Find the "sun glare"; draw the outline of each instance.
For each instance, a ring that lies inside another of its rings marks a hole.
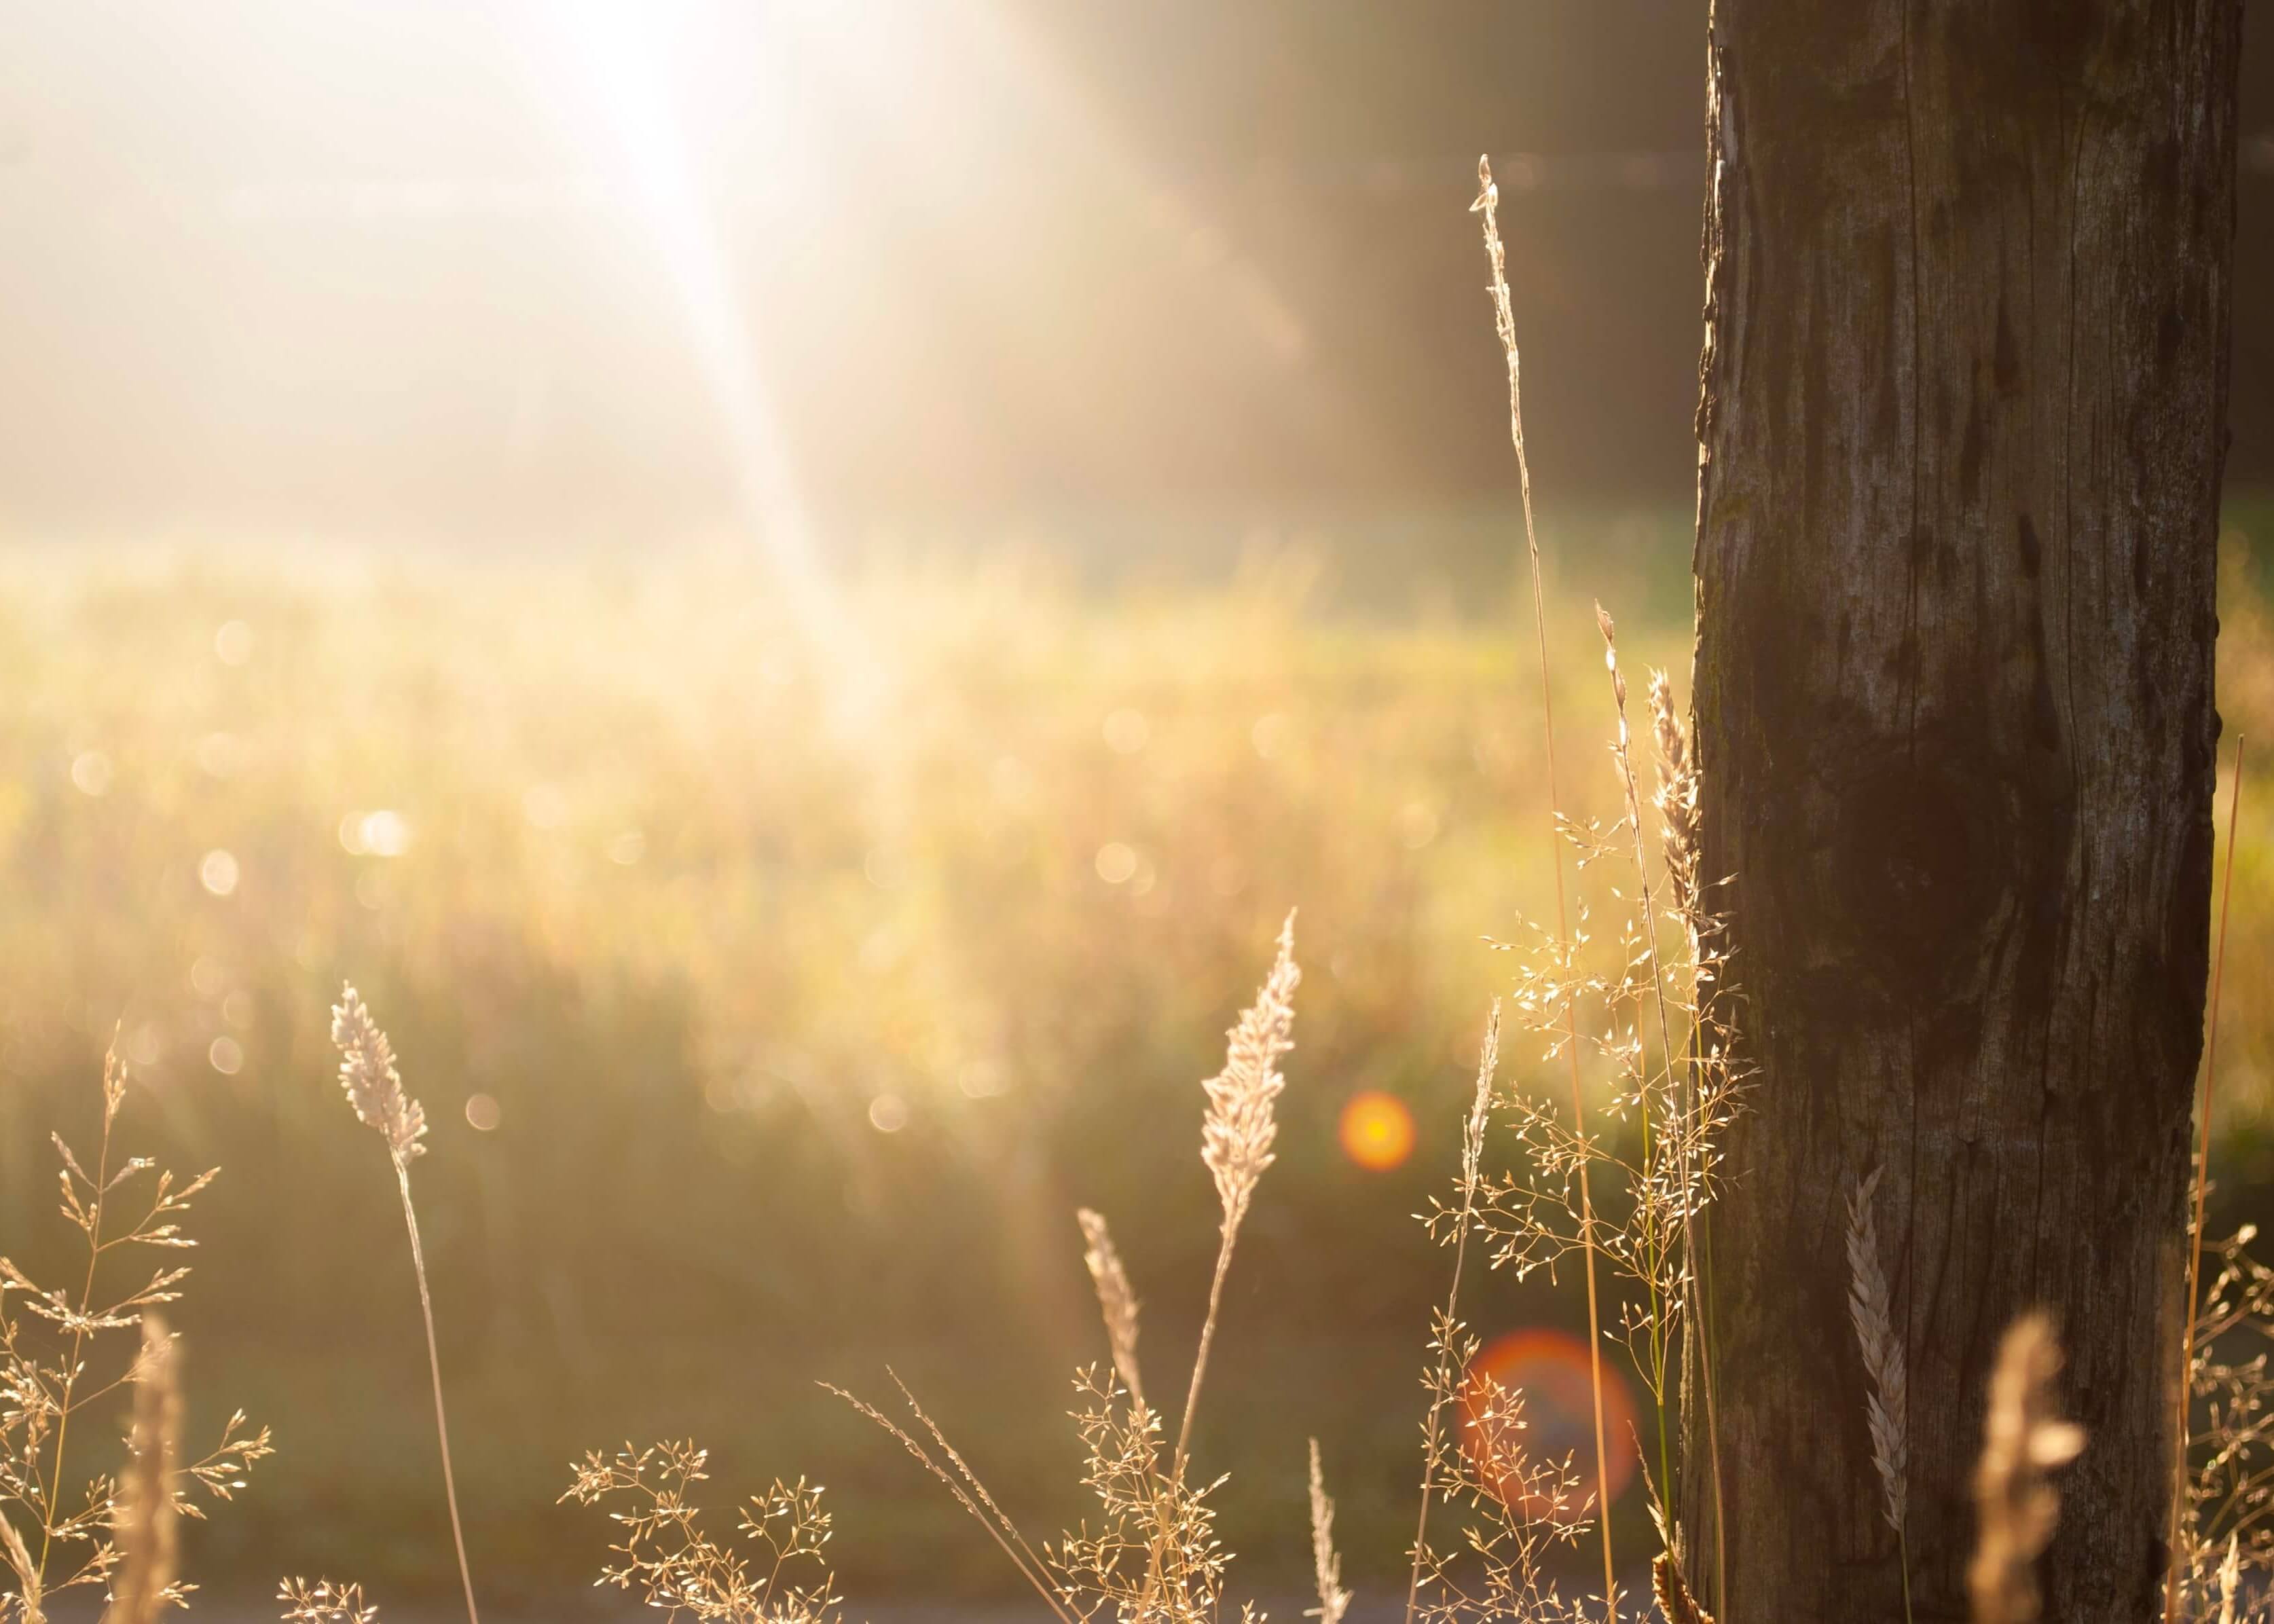
[[[1372,1171],[1387,1171],[1403,1165],[1411,1155],[1417,1137],[1412,1110],[1397,1097],[1380,1091],[1364,1091],[1352,1097],[1342,1109],[1338,1137],[1344,1154],[1358,1167]]]

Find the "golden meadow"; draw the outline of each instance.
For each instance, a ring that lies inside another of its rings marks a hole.
[[[19,1262],[56,1257],[48,1130],[95,1120],[102,1053],[114,1040],[134,1075],[129,1135],[175,1168],[226,1169],[200,1201],[197,1288],[178,1311],[192,1415],[246,1401],[281,1445],[230,1517],[192,1530],[192,1568],[216,1589],[288,1571],[347,1571],[392,1598],[444,1595],[455,1582],[420,1427],[425,1372],[392,1193],[337,1098],[328,1012],[344,978],[371,998],[433,1124],[419,1174],[470,1541],[487,1591],[541,1598],[591,1566],[591,1514],[554,1506],[567,1460],[608,1439],[704,1438],[723,1492],[805,1471],[832,1485],[837,1566],[865,1590],[998,1591],[998,1559],[815,1378],[873,1390],[889,1357],[1015,1506],[1072,1476],[1081,1444],[1047,1395],[1097,1350],[1073,1208],[1110,1211],[1156,1336],[1196,1327],[1216,1235],[1192,1100],[1289,906],[1299,906],[1306,981],[1276,1169],[1250,1219],[1201,1434],[1244,1583],[1302,1587],[1303,1438],[1329,1425],[1339,1537],[1357,1578],[1397,1571],[1411,1528],[1417,1349],[1442,1288],[1442,1259],[1411,1219],[1454,1166],[1487,1004],[1510,974],[1490,945],[1549,906],[1543,767],[1512,524],[1503,555],[1388,592],[1347,571],[1333,542],[1226,545],[1232,567],[1088,580],[1042,549],[877,550],[845,586],[840,624],[791,617],[758,562],[712,551],[482,561],[358,553],[313,564],[245,550],[19,555],[0,588],[0,729],[15,770],[0,787],[0,1222]],[[1620,615],[1623,665],[1687,667],[1682,523],[1551,520],[1550,631],[1567,802],[1614,822],[1609,692],[1589,598]],[[2256,997],[2274,951],[2273,796],[2245,794],[2223,1039],[2219,1205],[2244,1217],[2274,1168],[2274,1036]],[[2224,554],[2222,711],[2274,749],[2274,630],[2251,561],[2274,528],[2244,514]],[[1342,1106],[1367,1089],[1401,1098],[1420,1128],[1412,1160],[1386,1172],[1355,1168],[1337,1142]],[[1479,1275],[1465,1310],[1480,1329],[1576,1322],[1568,1293]],[[1617,877],[1589,870],[1581,893],[1612,915]],[[1519,1076],[1539,1068],[1528,1037],[1504,1054]]]

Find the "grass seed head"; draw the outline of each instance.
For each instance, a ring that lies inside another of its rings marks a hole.
[[[354,987],[348,983],[333,1011],[332,1039],[341,1054],[340,1076],[343,1089],[359,1119],[382,1134],[396,1161],[406,1162],[425,1151],[421,1141],[427,1129],[422,1106],[405,1096],[390,1044]]]
[[[1224,1211],[1224,1229],[1228,1232],[1239,1228],[1261,1173],[1275,1160],[1271,1149],[1276,1132],[1275,1102],[1285,1082],[1276,1062],[1291,1049],[1292,996],[1301,974],[1292,958],[1293,914],[1289,914],[1279,935],[1276,960],[1256,999],[1231,1030],[1224,1071],[1204,1084],[1209,1104],[1204,1125],[1202,1158],[1214,1177]]]

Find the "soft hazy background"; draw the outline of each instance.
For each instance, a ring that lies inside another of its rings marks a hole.
[[[1502,939],[1547,895],[1540,748],[1499,363],[1470,202],[1480,150],[1501,174],[1573,799],[1608,814],[1608,703],[1588,599],[1620,614],[1630,662],[1686,666],[1704,8],[1654,0],[1363,5],[1301,1],[641,4],[0,3],[0,1252],[57,1256],[47,1128],[85,1132],[113,1028],[140,1079],[128,1128],[177,1165],[222,1162],[185,1312],[194,1400],[276,1423],[282,1452],[195,1556],[220,1588],[330,1569],[406,1599],[450,1584],[410,1282],[382,1153],[337,1099],[325,1012],[343,975],[364,987],[436,1125],[419,1167],[477,1575],[495,1596],[549,1599],[591,1572],[603,1527],[553,1500],[582,1447],[693,1432],[718,1447],[721,1502],[779,1472],[827,1481],[855,1598],[999,1590],[996,1557],[901,1455],[809,1387],[816,1376],[874,1388],[892,1360],[1037,1528],[1076,1516],[1064,1374],[1099,1350],[1071,1208],[1107,1210],[1147,1304],[1149,1358],[1180,1370],[1215,1244],[1198,1091],[1291,904],[1307,969],[1281,1147],[1238,1259],[1201,1455],[1220,1469],[1243,1583],[1288,1587],[1300,1572],[1302,1438],[1321,1434],[1361,1587],[1394,1567],[1413,1477],[1421,1336],[1443,1267],[1409,1218],[1442,1177]],[[2274,30],[2249,41],[2221,697],[2231,723],[2274,741],[2274,639],[2256,566],[2273,541]],[[2274,1174],[2274,790],[2248,806],[2222,1068],[2221,1204],[2255,1212]],[[1399,1166],[1359,1166],[1337,1126],[1364,1091],[1403,1102],[1420,1138]],[[1495,1284],[1474,1299],[1482,1330],[1569,1322],[1554,1289]]]

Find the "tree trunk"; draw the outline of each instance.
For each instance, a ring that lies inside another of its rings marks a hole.
[[[2212,685],[2217,514],[2225,418],[2240,0],[1715,0],[1706,332],[1701,380],[1695,708],[1702,778],[1703,873],[1718,876],[1733,1050],[1753,1074],[1711,1228],[1728,1624],[1902,1618],[1898,1539],[1880,1512],[1843,1251],[1848,1193],[1876,1167],[1881,1252],[1909,1366],[1907,1540],[1916,1620],[1962,1620],[1988,1364],[2007,1322],[2033,1304],[2052,1310],[2069,1355],[2061,1398],[2092,1440],[2064,1480],[2061,1530],[2043,1567],[2047,1618],[2072,1624],[2158,1616],[2172,1459],[2189,1117],[2202,1034],[2217,728]],[[1698,1471],[1683,1485],[1698,1595],[1717,1591],[1711,1481]]]

